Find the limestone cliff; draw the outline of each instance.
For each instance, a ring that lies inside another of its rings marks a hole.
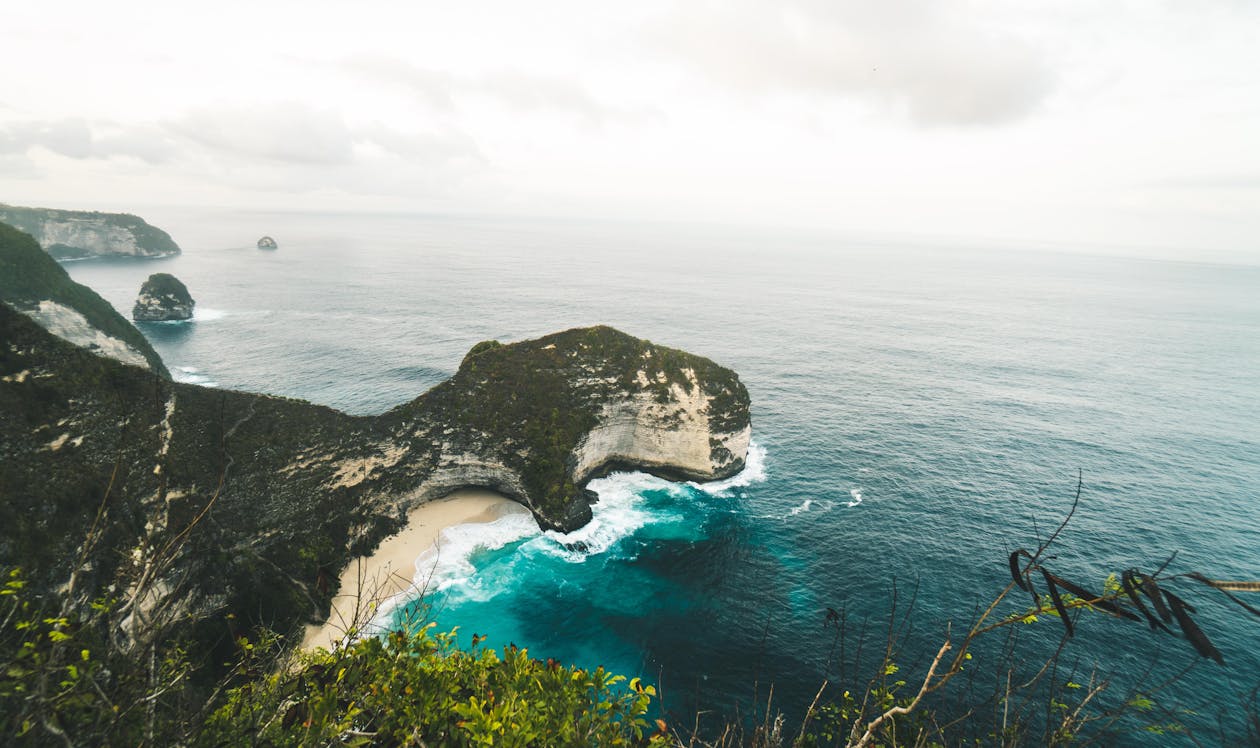
[[[7,224],[33,236],[44,250],[57,259],[78,259],[107,256],[148,258],[178,255],[181,249],[166,232],[149,224],[137,216],[126,214],[18,207],[0,204],[0,223]]]
[[[0,290],[0,496],[0,566],[20,564],[47,590],[61,585],[98,508],[103,508],[104,550],[90,558],[91,590],[129,595],[122,582],[159,561],[168,567],[149,604],[173,605],[187,614],[198,640],[210,640],[224,632],[224,612],[241,624],[262,624],[283,632],[324,615],[340,568],[397,529],[410,508],[461,487],[480,486],[500,491],[529,507],[544,528],[573,529],[591,516],[586,481],[613,468],[641,468],[670,477],[713,479],[732,475],[743,467],[750,430],[748,394],[733,372],[701,357],[643,341],[606,327],[576,329],[517,344],[483,343],[473,347],[452,378],[408,403],[376,417],[355,417],[301,401],[186,385],[75,345],[39,326]],[[0,232],[1,260],[22,242]]]

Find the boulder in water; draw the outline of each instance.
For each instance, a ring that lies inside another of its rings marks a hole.
[[[138,321],[166,321],[191,319],[195,302],[191,297],[185,284],[174,276],[166,273],[156,273],[149,276],[142,286],[132,313],[134,319]]]
[[[271,249],[273,250],[278,248],[278,244],[275,239],[269,236],[264,236],[258,240],[257,245],[258,249]]]

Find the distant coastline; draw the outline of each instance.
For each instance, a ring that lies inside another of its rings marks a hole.
[[[22,207],[0,204],[0,223],[6,223],[33,236],[44,251],[60,261],[73,261],[106,257],[154,259],[181,255],[181,249],[167,232],[132,214]]]

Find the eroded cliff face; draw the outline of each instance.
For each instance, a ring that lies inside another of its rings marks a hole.
[[[482,343],[472,349],[452,378],[412,401],[377,417],[355,417],[301,401],[187,385],[55,336],[0,296],[0,496],[0,566],[22,565],[48,590],[63,584],[98,510],[104,510],[101,539],[90,558],[87,590],[136,597],[149,609],[177,609],[187,616],[197,638],[213,636],[228,620],[286,631],[324,615],[340,569],[400,527],[409,509],[462,487],[487,487],[527,505],[543,528],[574,529],[590,519],[589,480],[613,468],[639,468],[673,478],[714,479],[732,475],[743,467],[750,431],[748,394],[734,373],[704,358],[643,341],[607,327],[583,328],[514,344]],[[140,591],[127,586],[158,564],[163,571]],[[0,234],[0,265],[4,260],[4,236]]]
[[[669,398],[663,399],[642,390],[603,405],[596,425],[580,442],[575,451],[576,464],[573,471],[576,480],[582,483],[618,467],[628,465],[656,471],[664,476],[685,480],[708,481],[728,476],[742,467],[751,436],[751,426],[713,424],[709,418],[714,398],[705,392],[692,369],[683,369],[682,383],[669,382],[663,372],[655,372],[656,384],[669,387]],[[636,374],[636,381],[645,387],[649,385],[647,370],[641,368]]]
[[[43,249],[57,259],[80,259],[92,257],[160,257],[180,254],[180,249],[167,233],[149,224],[136,215],[19,207],[0,204],[0,222],[10,225],[33,236]]]

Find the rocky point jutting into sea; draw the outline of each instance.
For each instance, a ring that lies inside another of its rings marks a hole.
[[[180,248],[166,232],[148,223],[144,219],[130,214],[20,207],[0,204],[0,223],[11,225],[33,236],[44,250],[54,257],[63,260],[102,257],[158,258],[180,254]]]
[[[138,601],[137,611],[176,611],[197,628],[196,638],[215,639],[228,619],[231,627],[258,624],[283,632],[325,615],[339,569],[401,527],[408,510],[460,488],[488,487],[525,505],[544,529],[574,529],[590,519],[588,481],[618,467],[640,469],[673,478],[704,480],[731,476],[744,466],[751,431],[748,394],[735,373],[699,356],[642,341],[608,327],[580,328],[510,345],[487,340],[472,347],[453,377],[420,396],[379,416],[358,417],[297,400],[174,383],[147,342],[99,296],[70,280],[30,236],[0,225],[0,423],[6,467],[0,475],[0,565],[22,565],[40,589],[62,587],[100,508],[100,541],[74,594],[86,597],[105,591]],[[126,585],[159,565],[163,572],[139,591]]]

